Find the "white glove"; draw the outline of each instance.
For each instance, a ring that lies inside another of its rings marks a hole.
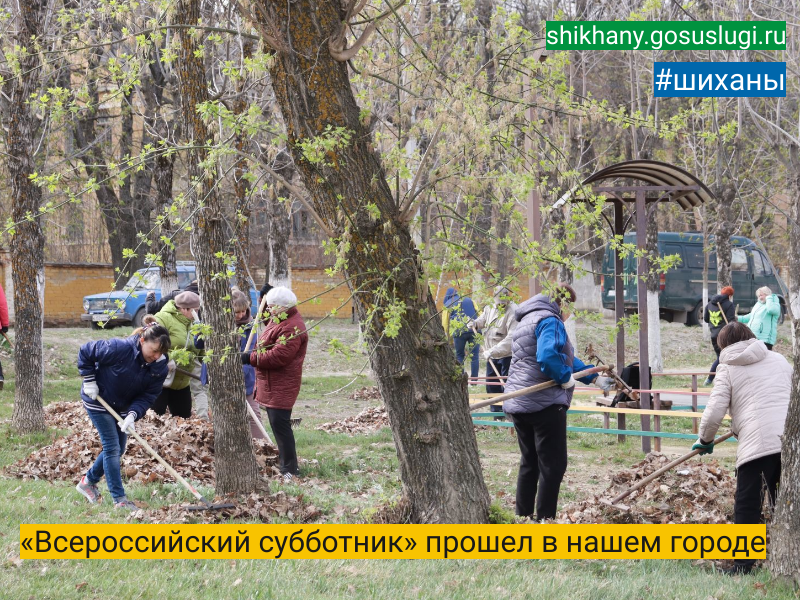
[[[98,397],[99,393],[99,388],[95,380],[86,381],[85,379],[82,386],[82,392],[88,397],[92,400],[94,400]]]
[[[123,433],[131,434],[135,432],[134,422],[135,420],[135,413],[129,413],[122,422],[119,422],[118,425]]]
[[[168,373],[166,378],[163,384],[163,387],[169,387],[173,383],[176,371],[176,364],[174,360],[170,359],[167,366],[168,368]]]
[[[594,383],[600,388],[604,391],[607,392],[611,391],[614,387],[615,381],[612,377],[598,376]]]
[[[571,375],[569,381],[566,382],[560,385],[564,390],[572,388],[576,385],[577,382]]]
[[[490,349],[488,349],[483,351],[483,358],[487,360],[487,361],[491,359],[492,358],[491,356],[492,350]]]

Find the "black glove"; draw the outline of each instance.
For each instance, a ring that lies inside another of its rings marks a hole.
[[[242,364],[245,365],[250,365],[250,352],[242,352],[240,353]]]
[[[2,326],[4,327],[0,328],[0,333],[4,333],[3,334],[8,332],[8,327],[6,326]]]

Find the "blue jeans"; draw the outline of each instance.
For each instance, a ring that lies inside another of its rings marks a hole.
[[[86,476],[89,483],[96,485],[105,474],[108,488],[115,502],[125,499],[125,492],[122,484],[120,466],[120,459],[125,450],[128,435],[122,432],[113,416],[106,412],[93,411],[86,409],[93,424],[98,431],[103,448],[92,467],[87,471]]]
[[[479,344],[475,344],[475,334],[471,331],[467,331],[463,333],[453,335],[456,356],[456,360],[461,364],[464,362],[468,344],[471,345],[471,365],[470,374],[472,378],[478,378],[480,357],[479,353],[480,349]]]

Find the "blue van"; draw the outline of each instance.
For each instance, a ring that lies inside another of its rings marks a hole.
[[[658,237],[658,251],[661,256],[677,255],[680,259],[678,266],[661,275],[659,299],[661,318],[673,322],[680,322],[690,325],[698,325],[702,322],[703,308],[702,303],[703,261],[703,235],[698,233],[659,232]],[[756,300],[756,290],[767,285],[778,296],[782,310],[781,322],[785,319],[788,289],[765,253],[751,239],[735,235],[731,239],[732,251],[732,284],[735,290],[734,303],[739,306],[738,313],[745,314],[749,312]],[[638,296],[636,276],[636,257],[629,255],[624,258],[623,294],[626,312],[636,312]],[[601,281],[603,308],[614,310],[615,291],[614,286],[614,262],[613,249],[607,246],[603,261]],[[711,235],[709,259],[709,298],[717,293],[717,262]],[[636,234],[625,234],[624,243],[636,243]]]
[[[130,325],[140,327],[145,313],[145,300],[149,292],[154,292],[157,300],[161,299],[160,267],[149,267],[137,271],[130,279],[122,290],[85,296],[83,300],[83,306],[85,313],[81,315],[81,321],[88,321],[93,329],[99,329],[104,322],[106,327],[120,325]],[[178,289],[185,289],[196,277],[195,263],[190,261],[177,261]],[[250,293],[253,314],[255,314],[258,304],[258,292],[251,286]]]

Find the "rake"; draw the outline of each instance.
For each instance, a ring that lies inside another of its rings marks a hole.
[[[203,503],[202,505],[192,505],[183,507],[184,509],[192,511],[205,510],[215,510],[235,508],[235,505],[231,503],[213,504],[206,499],[187,481],[176,471],[133,429],[130,433],[145,449],[152,456],[166,469],[173,478],[184,486],[195,498]],[[124,421],[117,412],[102,398],[98,394],[97,399],[102,405],[118,422],[122,423]]]

